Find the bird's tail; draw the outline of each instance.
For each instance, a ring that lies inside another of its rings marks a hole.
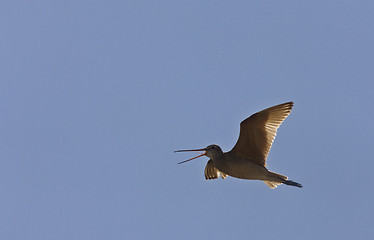
[[[268,179],[265,181],[264,181],[266,185],[273,189],[275,188],[282,183],[287,185],[294,186],[301,188],[302,186],[301,184],[290,180],[286,180],[288,179],[288,177],[277,173],[271,172],[269,171]]]
[[[282,183],[284,184],[292,186],[296,186],[297,187],[302,188],[302,185],[299,183],[295,182],[291,180],[286,180]]]

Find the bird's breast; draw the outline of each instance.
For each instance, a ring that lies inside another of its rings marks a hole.
[[[238,157],[228,152],[223,155],[223,157],[215,160],[213,160],[216,168],[222,172],[233,177],[244,179],[254,179],[261,180],[266,179],[267,174],[268,170],[264,167],[257,164],[249,160]]]

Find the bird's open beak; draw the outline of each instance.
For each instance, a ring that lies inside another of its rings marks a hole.
[[[180,164],[181,164],[189,161],[200,157],[206,155],[206,149],[204,148],[200,149],[196,149],[188,150],[178,150],[173,152],[182,152],[197,151],[203,151],[205,152],[197,156],[184,161],[177,163]]]

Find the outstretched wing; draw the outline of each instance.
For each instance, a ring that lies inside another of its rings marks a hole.
[[[262,166],[265,166],[265,162],[273,142],[276,135],[277,130],[281,124],[290,113],[293,106],[293,102],[289,102],[271,107],[259,112],[252,115],[248,118],[241,122],[240,127],[240,133],[239,138],[235,146],[231,151],[232,152],[239,157],[252,161]]]
[[[215,179],[219,177],[221,173],[222,180],[223,179],[225,179],[227,175],[221,172],[216,168],[215,168],[214,164],[212,160],[209,160],[207,163],[206,167],[205,168],[205,172],[204,170],[206,180]]]

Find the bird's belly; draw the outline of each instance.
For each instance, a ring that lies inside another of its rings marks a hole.
[[[268,170],[264,167],[247,160],[237,160],[235,161],[228,161],[222,164],[218,164],[217,168],[221,171],[233,177],[238,178],[244,179],[259,180],[265,180],[267,175]]]

